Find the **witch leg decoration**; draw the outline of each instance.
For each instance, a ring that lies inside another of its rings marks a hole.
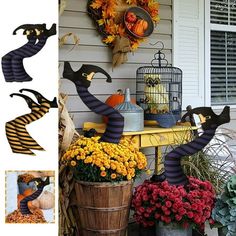
[[[37,147],[38,150],[43,150],[39,144],[28,134],[27,130],[25,130],[25,126],[24,123],[28,121],[28,118],[24,116],[29,116],[31,113],[28,114],[17,118],[6,123],[6,134],[8,141],[13,153],[17,153],[31,155],[36,155],[29,149],[33,147]],[[39,110],[40,109],[40,105],[36,103],[30,98],[26,96],[19,94],[13,94],[10,96],[17,95],[23,97],[26,101],[28,105],[28,106],[31,110],[31,112],[35,110]],[[20,138],[18,131],[17,133],[17,128],[21,135],[24,134],[24,136]],[[23,144],[28,144],[28,147],[27,145]]]
[[[20,92],[27,91],[33,93],[36,97],[40,105],[34,103],[32,99],[25,95],[21,94],[11,94],[11,96],[17,95],[22,97],[26,99],[26,100],[29,105],[30,103],[31,113],[18,117],[12,121],[11,122],[11,128],[15,127],[14,128],[15,132],[15,135],[18,139],[20,144],[24,147],[28,149],[41,150],[45,150],[31,137],[26,129],[26,125],[41,118],[48,112],[50,108],[57,107],[56,97],[52,100],[54,101],[50,101],[45,98],[39,93],[36,91],[29,89],[21,89]],[[23,152],[20,150],[15,150],[14,145],[13,147],[12,142],[9,142],[10,145],[12,149],[15,153],[28,154],[34,155],[34,153]],[[11,135],[9,138],[9,127],[6,131],[7,136],[10,141]]]
[[[24,198],[20,201],[20,211],[23,215],[32,214],[28,206],[28,202],[31,201],[35,200],[42,192],[45,186],[50,184],[49,177],[46,177],[48,178],[44,181],[40,178],[35,178],[28,182],[36,182],[37,186],[37,190],[32,194],[31,195]]]
[[[111,78],[109,74],[101,68],[97,66],[91,65],[83,65],[78,71],[74,72],[70,66],[69,62],[65,62],[64,66],[63,77],[72,81],[75,85],[78,93],[80,97],[87,107],[94,112],[100,115],[106,116],[108,117],[108,121],[106,129],[102,136],[101,135],[100,141],[114,143],[119,143],[121,137],[123,132],[124,123],[124,119],[122,115],[118,111],[102,102],[92,95],[88,90],[90,86],[92,80],[95,73],[100,73],[104,74],[107,78],[106,82],[111,82]]]
[[[27,73],[24,68],[23,63],[23,59],[27,57],[31,57],[37,54],[45,45],[49,37],[56,34],[56,24],[53,24],[51,28],[48,31],[46,28],[46,24],[41,24],[43,25],[35,25],[36,29],[35,27],[36,34],[38,41],[37,43],[31,46],[29,50],[24,53],[26,54],[17,54],[19,55],[13,57],[12,60],[12,67],[15,81],[18,82],[31,81],[32,79]]]
[[[13,34],[16,34],[16,31],[20,29],[25,29],[24,34],[27,34],[29,41],[25,45],[18,49],[12,51],[5,55],[2,59],[2,67],[4,75],[6,82],[11,82],[15,81],[20,82],[31,81],[32,79],[27,73],[24,68],[23,59],[29,57],[33,56],[39,52],[43,48],[46,43],[47,39],[51,36],[56,34],[56,24],[53,24],[49,30],[46,29],[46,24],[35,24],[37,25],[29,24],[20,26],[14,30]],[[36,43],[37,38],[38,42]]]
[[[23,46],[8,53],[4,56],[2,58],[2,69],[5,79],[6,82],[11,82],[15,81],[13,72],[12,67],[12,60],[13,56],[21,55],[27,57],[27,53],[30,52],[30,48],[34,45],[37,39],[35,30],[27,30],[26,32],[28,40],[28,42],[24,45]]]
[[[41,151],[45,151],[32,137],[28,132],[25,126],[37,120],[42,117],[38,116],[37,115],[40,109],[40,105],[36,103],[32,102],[30,107],[31,109],[31,113],[18,117],[14,119],[14,123],[17,135],[22,145],[23,146],[29,149],[39,150]],[[21,94],[14,93],[10,95],[11,97],[15,96],[19,96],[24,98],[27,100],[26,101],[30,99],[28,96]]]
[[[226,105],[220,115],[216,115],[210,107],[203,107],[195,108],[189,111],[183,116],[182,121],[184,121],[187,116],[194,114],[198,114],[201,120],[203,132],[199,137],[188,143],[180,146],[176,148],[170,152],[165,156],[164,164],[165,170],[164,174],[168,182],[173,185],[184,185],[188,183],[187,175],[186,177],[181,166],[181,157],[192,155],[203,149],[210,141],[214,137],[217,127],[230,121],[230,108]]]

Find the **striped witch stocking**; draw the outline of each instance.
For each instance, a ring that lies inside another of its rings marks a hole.
[[[108,73],[99,67],[92,65],[84,65],[76,72],[73,71],[69,63],[65,61],[64,68],[63,77],[68,79],[75,83],[76,88],[79,95],[82,100],[89,109],[94,112],[100,115],[106,116],[108,117],[108,121],[106,129],[102,136],[101,135],[100,141],[114,143],[119,143],[123,132],[124,123],[124,119],[122,115],[117,111],[113,108],[107,105],[96,98],[87,90],[95,73],[103,73],[107,78],[107,82],[111,82],[111,78]]]
[[[29,52],[30,48],[34,45],[36,41],[36,37],[32,36],[33,37],[29,38],[27,43],[23,46],[8,53],[4,56],[2,58],[2,69],[4,76],[6,82],[11,82],[15,81],[15,80],[12,67],[12,60],[13,56],[26,55],[26,53]],[[23,60],[22,62],[21,69],[25,71],[24,67],[23,66]],[[24,56],[26,57],[28,56]]]
[[[23,28],[24,30],[24,27],[31,29],[33,28],[37,35],[33,35],[30,37],[32,37],[27,44],[20,48],[12,51],[5,55],[2,59],[2,66],[4,75],[6,82],[11,82],[15,81],[18,82],[22,82],[31,81],[32,79],[27,73],[25,70],[23,63],[23,59],[26,58],[31,57],[35,55],[43,48],[46,43],[48,38],[51,36],[56,34],[56,24],[53,24],[51,28],[48,31],[46,28],[46,24],[38,24],[36,25],[26,25],[20,26],[13,32],[15,33],[17,29]],[[36,39],[38,39],[37,43],[36,44]]]
[[[14,76],[15,81],[18,82],[31,81],[32,79],[26,72],[23,65],[23,59],[29,57],[31,57],[37,54],[45,45],[49,37],[56,34],[56,24],[53,24],[51,28],[48,31],[46,28],[46,24],[41,24],[43,25],[35,25],[35,29],[37,33],[37,36],[38,42],[30,47],[28,50],[23,53],[19,53],[15,56],[12,59],[12,68]]]
[[[25,126],[41,118],[42,116],[38,114],[40,112],[41,106],[33,101],[32,99],[25,95],[21,94],[12,94],[9,96],[14,96],[14,95],[23,97],[26,101],[30,101],[30,103],[27,102],[29,106],[31,109],[31,113],[18,117],[13,120],[16,132],[20,142],[25,148],[37,150],[44,151],[44,150],[31,136],[28,132]]]
[[[15,122],[13,121],[8,121],[5,126],[6,134],[8,141],[9,144],[13,153],[16,153],[30,155],[35,155],[31,150],[23,146],[22,145],[18,137],[15,126]]]
[[[15,120],[10,120],[12,121],[7,122],[5,127],[6,129],[6,135],[10,146],[13,153],[17,153],[31,155],[35,155],[30,149],[22,144],[22,139],[21,141],[17,132],[16,125],[17,127],[16,122]],[[28,105],[31,110],[39,110],[40,108],[41,107],[30,98],[26,96],[22,95],[22,97],[24,97]],[[34,146],[35,146],[39,147],[39,151],[41,147],[37,144],[35,140],[29,138],[28,141],[31,141],[31,145],[33,142]],[[21,94],[13,94],[10,96],[16,95],[21,96]]]
[[[22,82],[31,81],[32,79],[27,73],[25,70],[23,63],[23,59],[29,57],[31,57],[35,55],[43,48],[47,41],[47,37],[45,36],[41,37],[38,42],[23,53],[19,54],[19,52],[17,55],[13,57],[11,62],[14,78],[16,82]]]
[[[44,182],[42,179],[38,178],[32,180],[29,182],[35,181],[39,182],[38,185],[37,190],[32,194],[31,195],[24,198],[20,201],[20,211],[23,215],[32,214],[28,206],[28,202],[31,201],[32,201],[39,197],[41,193],[42,193],[45,186],[50,184],[49,179],[49,177],[47,177],[47,178]]]
[[[11,96],[15,95],[23,97],[27,102],[29,106],[31,109],[31,113],[18,117],[12,121],[8,122],[7,121],[6,130],[6,134],[10,145],[13,152],[16,153],[35,155],[34,153],[29,150],[29,149],[40,150],[44,150],[31,136],[28,132],[26,128],[26,125],[41,118],[48,112],[49,112],[49,109],[53,107],[57,107],[56,97],[53,101],[49,101],[36,91],[28,89],[23,89],[19,91],[21,92],[24,91],[28,91],[32,92],[37,95],[38,103],[39,101],[40,105],[36,104],[32,99],[25,95],[21,94],[12,94]],[[14,132],[14,137],[12,137],[13,135],[13,130]],[[15,144],[16,140],[17,138],[17,144],[16,142]]]
[[[215,114],[210,107],[204,107],[196,108],[191,111],[192,114],[198,114],[201,120],[202,124],[203,134],[198,137],[192,141],[186,144],[180,146],[176,148],[169,153],[165,157],[164,164],[165,170],[164,174],[168,182],[173,185],[184,185],[188,183],[187,175],[186,177],[181,166],[181,158],[185,156],[189,156],[194,154],[203,149],[211,140],[214,137],[217,127],[230,121],[230,115],[229,117],[230,110],[227,105],[219,116]],[[191,113],[187,113],[188,116]],[[185,114],[184,118],[187,116]]]

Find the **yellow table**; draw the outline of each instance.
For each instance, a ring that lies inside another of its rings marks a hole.
[[[192,131],[198,128],[195,127],[186,126],[175,126],[171,128],[148,127],[144,127],[144,131],[130,132],[124,132],[122,136],[130,137],[134,141],[135,145],[138,149],[149,147],[154,147],[155,149],[156,162],[155,163],[155,173],[160,172],[163,167],[161,164],[162,160],[161,147],[164,146],[182,144],[187,142],[192,139]],[[99,123],[85,122],[83,126],[83,130],[88,130],[93,128],[99,133],[97,134],[102,134],[105,130],[106,125],[103,123]]]

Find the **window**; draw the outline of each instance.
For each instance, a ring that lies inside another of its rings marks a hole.
[[[211,35],[211,104],[214,105],[232,104],[236,104],[236,0],[211,0],[210,6],[211,32],[210,37]]]

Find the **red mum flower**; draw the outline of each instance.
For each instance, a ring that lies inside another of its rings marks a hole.
[[[166,204],[166,207],[170,208],[172,205],[171,201],[166,201],[165,206]]]

